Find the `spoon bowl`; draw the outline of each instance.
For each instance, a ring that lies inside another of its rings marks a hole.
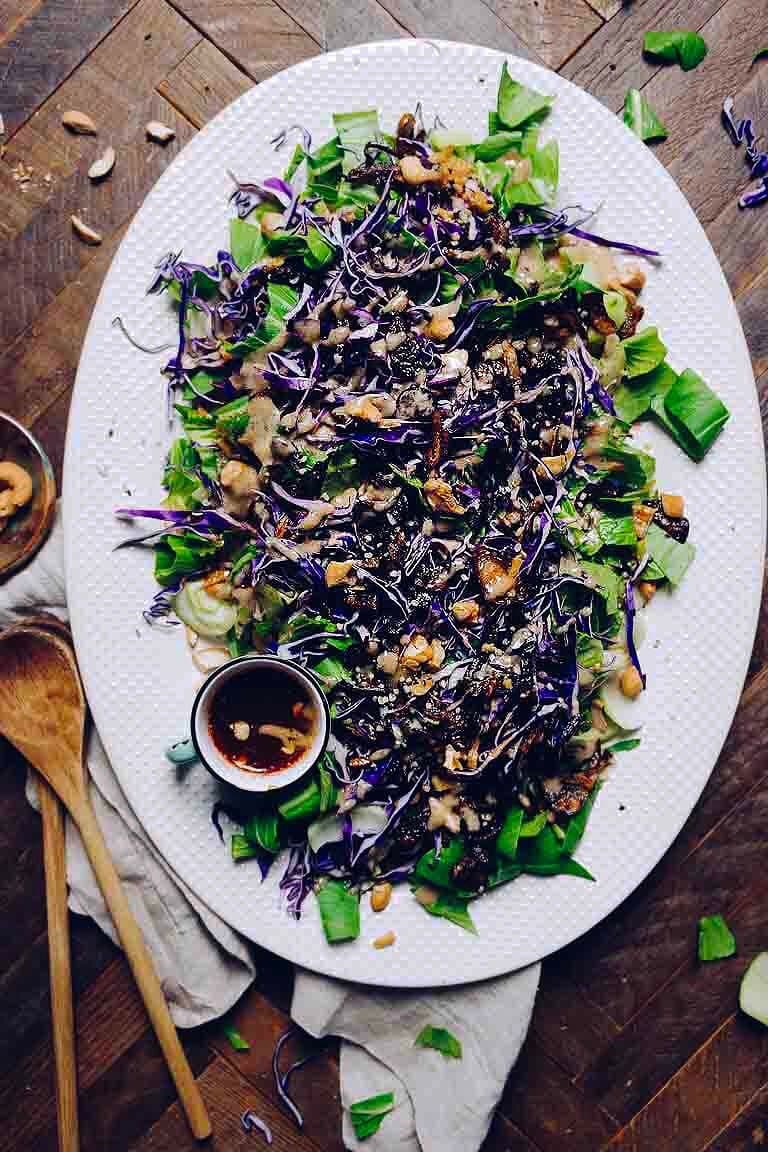
[[[0,635],[0,730],[46,780],[68,808],[77,807],[81,797],[87,799],[83,759],[83,744],[86,708],[80,680],[72,650],[61,636],[32,627],[16,626]]]

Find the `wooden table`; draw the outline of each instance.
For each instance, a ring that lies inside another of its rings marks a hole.
[[[41,437],[60,472],[68,405],[82,340],[102,278],[134,211],[166,165],[203,124],[254,82],[319,51],[366,39],[415,35],[470,40],[541,59],[618,111],[628,85],[641,87],[669,128],[669,140],[657,149],[707,229],[737,300],[762,394],[768,393],[768,208],[739,212],[735,200],[746,184],[746,167],[720,126],[720,103],[729,92],[763,130],[768,129],[768,62],[749,68],[754,51],[768,43],[767,0],[614,0],[294,0],[0,0],[0,108],[6,125],[0,172],[0,406],[26,422]],[[531,1030],[485,1147],[488,1152],[593,1152],[607,1144],[627,1152],[738,1152],[768,1144],[768,1032],[736,1012],[740,974],[757,950],[768,948],[768,741],[768,627],[763,619],[738,716],[704,795],[674,846],[642,887],[616,913],[582,940],[546,962]],[[55,1149],[40,823],[23,799],[23,765],[11,757],[0,786],[0,1152]],[[90,921],[73,918],[83,1143],[85,1150],[156,1152],[193,1148],[124,961]],[[288,965],[262,953],[259,980],[234,1016],[251,1045],[249,1054],[234,1054],[217,1026],[186,1035],[187,1046],[214,1119],[216,1150],[258,1148],[260,1137],[241,1133],[238,1116],[249,1106],[273,1125],[276,1149],[329,1152],[340,1149],[337,1053],[332,1045],[296,1081],[296,1095],[307,1114],[306,1131],[299,1134],[277,1104],[269,1066],[274,1041],[287,1025],[291,977]],[[702,29],[710,54],[695,72],[653,66],[640,55],[644,30],[680,26]],[[112,180],[93,188],[85,174],[98,145],[61,129],[60,114],[70,107],[92,113],[120,154]],[[696,918],[714,911],[726,914],[738,939],[739,955],[732,961],[700,967],[695,958]],[[68,226],[73,211],[98,224],[106,239],[100,248],[84,247]],[[164,149],[145,144],[143,126],[152,117],[173,125],[177,138]]]

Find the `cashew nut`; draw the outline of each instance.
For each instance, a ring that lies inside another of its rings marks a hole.
[[[31,501],[33,494],[33,483],[31,475],[22,467],[12,461],[2,461],[0,465],[0,518],[8,518]]]

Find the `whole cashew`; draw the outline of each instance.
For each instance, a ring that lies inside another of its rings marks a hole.
[[[32,477],[24,468],[11,461],[2,461],[0,465],[0,518],[12,516],[15,511],[27,504],[32,499],[33,491]]]

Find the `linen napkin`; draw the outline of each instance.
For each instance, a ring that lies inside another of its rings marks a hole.
[[[341,1093],[344,1106],[344,1138],[347,1148],[386,1152],[472,1152],[482,1144],[509,1072],[525,1039],[538,985],[540,966],[536,965],[494,980],[454,989],[406,992],[378,989],[336,981],[297,968],[291,1012],[294,1021],[314,1036],[335,1035],[341,1038]],[[95,729],[91,728],[87,751],[93,804],[129,901],[153,957],[174,1020],[181,1027],[194,1027],[222,1015],[236,1002],[257,975],[250,946],[189,889],[158,852],[126,800]],[[0,588],[0,628],[30,613],[48,612],[67,619],[61,515],[58,508],[52,534],[30,565]],[[72,911],[92,917],[117,944],[114,928],[75,827],[67,821],[67,870]],[[356,1140],[346,1109],[355,1101],[393,1090],[396,1106],[377,1133],[362,1144]],[[448,1028],[463,1044],[462,1060],[447,1059],[436,1051],[414,1047],[414,1039],[426,1025]],[[29,779],[27,796],[35,803],[33,779]]]

